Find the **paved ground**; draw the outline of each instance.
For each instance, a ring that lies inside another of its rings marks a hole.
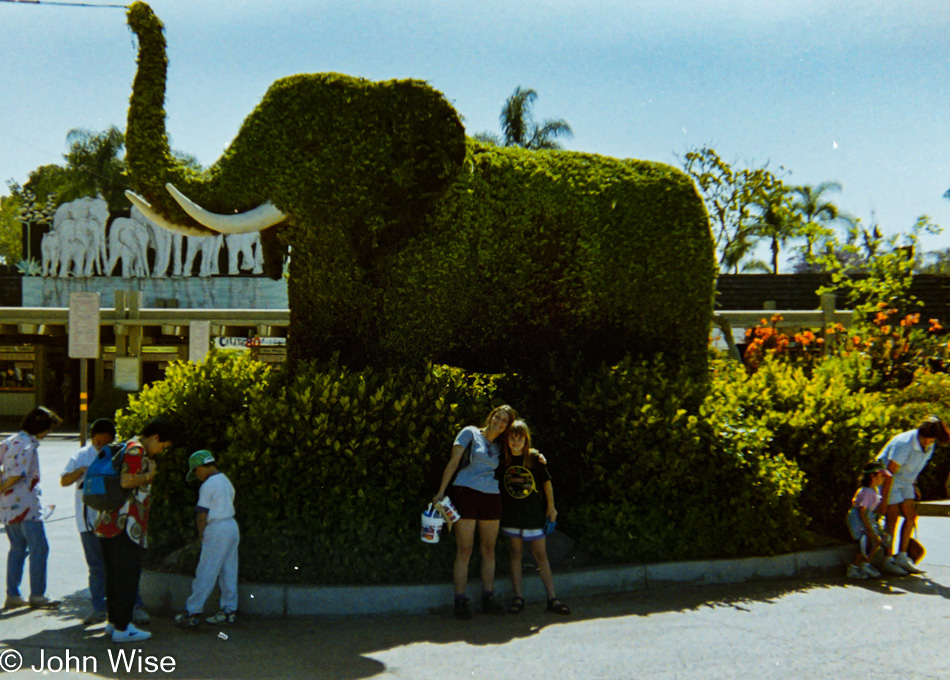
[[[390,678],[447,680],[478,678],[676,679],[903,678],[918,680],[945,678],[948,673],[943,655],[950,628],[950,519],[923,518],[920,533],[928,548],[927,575],[873,582],[846,582],[842,577],[807,581],[774,581],[725,586],[685,587],[571,601],[572,617],[555,617],[536,605],[519,616],[481,617],[457,623],[447,610],[431,615],[316,618],[277,621],[244,617],[236,627],[181,631],[159,616],[150,627],[156,637],[136,648],[114,645],[102,635],[102,626],[84,629],[77,618],[86,612],[84,564],[72,514],[71,493],[54,485],[70,447],[57,444],[41,457],[47,501],[57,506],[47,528],[51,541],[50,594],[67,599],[60,612],[17,611],[0,615],[0,667],[23,656],[23,668],[9,677],[32,678],[40,674],[29,669],[45,659],[47,675],[67,677],[167,677],[191,679],[258,678]],[[120,650],[134,655],[131,672],[113,670],[113,659]],[[68,652],[70,672],[59,670]],[[169,673],[156,669],[164,657],[165,666]]]

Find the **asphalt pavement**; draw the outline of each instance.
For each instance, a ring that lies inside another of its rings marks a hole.
[[[899,678],[923,680],[947,677],[943,655],[950,626],[950,518],[922,517],[919,536],[928,548],[924,576],[848,582],[841,576],[696,586],[691,585],[568,600],[574,613],[566,618],[545,612],[543,605],[530,605],[522,615],[495,617],[477,614],[472,621],[454,621],[448,607],[428,614],[301,617],[277,619],[243,615],[236,626],[180,630],[165,616],[153,616],[152,639],[136,646],[114,645],[103,633],[103,625],[84,628],[79,620],[88,610],[85,566],[73,516],[72,490],[58,487],[59,474],[73,447],[59,437],[40,448],[45,504],[56,506],[46,525],[50,542],[49,595],[65,600],[59,611],[14,610],[0,614],[0,665],[12,677],[163,677],[193,679],[258,678],[391,678],[447,680],[479,678],[678,679]]]

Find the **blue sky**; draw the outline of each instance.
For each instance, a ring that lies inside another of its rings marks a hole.
[[[941,198],[950,183],[950,4],[938,0],[866,1],[838,0],[350,0],[346,2],[315,0],[152,0],[151,5],[166,26],[170,64],[166,107],[173,148],[193,154],[205,165],[213,163],[274,79],[294,73],[334,71],[375,79],[419,77],[443,92],[464,117],[469,133],[497,129],[500,106],[518,84],[538,90],[537,117],[565,117],[576,133],[566,148],[620,157],[640,158],[675,164],[688,149],[709,144],[728,160],[790,171],[790,184],[840,181],[845,190],[834,197],[839,206],[866,221],[875,215],[885,232],[907,231],[922,212],[949,231],[924,243],[929,249],[950,245],[950,201]],[[62,160],[67,130],[78,127],[99,130],[124,121],[135,65],[134,45],[122,9],[93,9],[0,2],[0,180],[24,181],[34,167]]]

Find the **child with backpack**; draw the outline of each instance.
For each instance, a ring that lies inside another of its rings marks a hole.
[[[234,515],[234,487],[226,476],[217,468],[213,454],[206,450],[198,450],[189,457],[189,471],[186,481],[201,480],[201,484],[197,506],[196,521],[201,548],[201,552],[191,595],[186,602],[186,612],[175,615],[175,623],[182,627],[191,628],[199,626],[202,613],[206,602],[217,582],[220,588],[220,611],[205,620],[210,624],[235,624],[237,619],[238,595],[237,590],[239,531]]]
[[[109,445],[115,440],[116,428],[114,422],[107,418],[97,418],[90,427],[89,435],[90,443],[76,451],[67,463],[60,477],[60,483],[64,488],[75,484],[75,517],[88,570],[88,580],[92,610],[83,620],[83,625],[93,625],[107,621],[104,561],[100,544],[93,530],[99,511],[84,504],[84,488],[88,469],[100,456],[113,458],[115,452]],[[143,625],[150,622],[150,618],[143,607],[141,597],[137,594],[132,622],[137,625]]]

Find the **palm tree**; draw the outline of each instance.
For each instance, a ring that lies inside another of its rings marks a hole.
[[[101,194],[109,206],[110,210],[120,210],[128,206],[128,202],[124,195],[124,190],[129,188],[125,174],[124,147],[124,134],[117,127],[113,126],[104,131],[97,133],[82,129],[72,129],[67,135],[67,142],[71,146],[65,157],[67,164],[66,168],[70,176],[69,195],[60,196],[65,201],[84,196]]]
[[[802,257],[807,261],[812,257],[815,243],[821,235],[829,235],[829,224],[840,219],[849,218],[842,213],[835,204],[824,199],[823,195],[830,191],[840,192],[843,188],[839,182],[827,181],[816,186],[805,185],[792,188],[792,210],[799,215],[805,228],[804,232],[806,240]]]
[[[569,124],[564,119],[546,119],[538,123],[533,119],[532,109],[538,94],[532,88],[524,89],[519,85],[505,103],[500,114],[501,136],[488,132],[476,133],[475,138],[488,143],[510,147],[515,146],[531,150],[548,149],[562,149],[561,145],[555,139],[559,137],[572,137],[573,133]]]

